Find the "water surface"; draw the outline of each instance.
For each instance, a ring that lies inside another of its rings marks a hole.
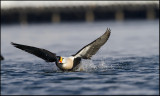
[[[109,21],[89,23],[82,22],[52,24],[32,24],[24,26],[22,25],[1,25],[1,54],[5,57],[5,61],[1,61],[1,94],[4,95],[12,94],[21,95],[76,95],[119,95],[159,95],[159,28],[159,24],[158,20],[149,21],[137,20],[132,21],[127,21],[121,22]],[[104,33],[108,26],[111,30],[111,35],[108,41],[98,52],[91,60],[83,60],[82,65],[85,71],[79,72],[62,72],[58,69],[54,63],[47,63],[41,59],[13,47],[9,42],[12,42],[44,48],[50,51],[57,53],[57,55],[68,56],[74,54],[84,46],[92,41],[97,38]]]

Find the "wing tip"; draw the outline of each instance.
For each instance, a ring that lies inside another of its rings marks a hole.
[[[17,45],[19,45],[13,42],[11,42],[11,46],[12,44],[15,48]]]
[[[16,44],[12,42],[11,42],[12,45]]]
[[[104,34],[108,36],[108,39],[111,33],[111,29],[109,28],[107,28],[105,33]]]
[[[107,31],[106,29],[107,32],[111,32],[111,29],[107,27]]]
[[[10,43],[10,44],[15,46],[16,44],[13,42]]]

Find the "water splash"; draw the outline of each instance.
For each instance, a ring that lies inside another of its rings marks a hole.
[[[75,71],[78,72],[76,71],[80,72],[78,71],[83,72],[103,72],[111,70],[113,71],[114,70],[128,70],[132,69],[133,65],[132,63],[134,63],[134,60],[130,60],[130,58],[113,58],[107,59],[109,58],[102,58],[104,59],[100,58],[100,60],[98,57],[97,59],[89,60],[84,59],[82,60],[80,68]],[[55,63],[47,63],[44,61],[45,62],[34,61],[32,68],[32,70],[42,71],[46,73],[49,73],[62,72],[56,65]]]
[[[97,61],[89,60],[82,60],[82,67],[84,72],[97,72],[108,71],[106,70],[110,67],[109,66],[104,60],[95,60]]]

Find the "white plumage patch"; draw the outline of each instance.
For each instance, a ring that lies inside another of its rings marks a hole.
[[[62,60],[63,66],[62,64],[63,69],[69,70],[67,69],[72,69],[73,65],[74,57],[61,57],[65,59]]]
[[[80,53],[75,56],[76,57],[80,57],[85,55],[90,48],[90,45],[88,46],[81,51]]]

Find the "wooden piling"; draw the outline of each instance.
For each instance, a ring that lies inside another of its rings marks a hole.
[[[121,21],[124,20],[124,14],[122,10],[117,10],[115,13],[115,18],[117,21]]]
[[[156,18],[155,12],[154,9],[150,8],[147,10],[147,14],[145,15],[147,15],[147,19],[150,20],[152,20]]]
[[[27,24],[27,14],[24,12],[20,12],[19,15],[19,20],[21,24]]]
[[[93,11],[89,10],[87,10],[86,12],[85,19],[86,17],[86,22],[93,22],[94,20],[94,15]]]
[[[53,13],[52,16],[52,21],[53,23],[57,23],[61,21],[60,14],[58,13]]]

